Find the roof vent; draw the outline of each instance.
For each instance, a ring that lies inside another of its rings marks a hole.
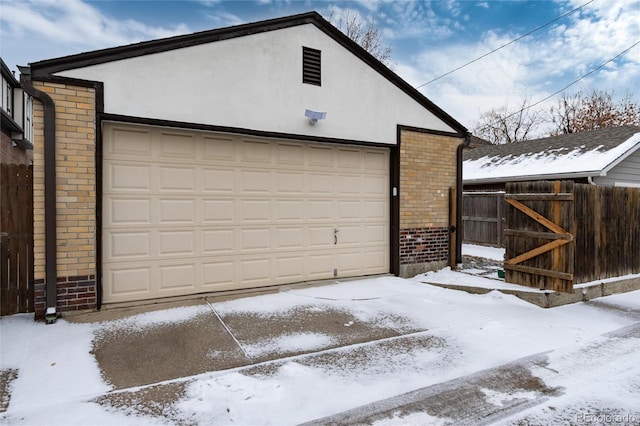
[[[321,86],[321,51],[303,46],[303,66],[302,79],[303,83]]]

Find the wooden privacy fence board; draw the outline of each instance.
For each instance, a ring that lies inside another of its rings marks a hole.
[[[640,188],[628,188],[574,184],[570,182],[526,182],[508,184],[505,198],[509,205],[526,202],[527,209],[508,208],[505,235],[506,256],[505,275],[508,282],[548,289],[561,287],[570,292],[575,284],[640,273]],[[574,236],[572,242],[563,244],[562,248],[544,252],[538,247],[546,245],[550,247],[554,241],[566,241],[571,240],[567,235],[550,233],[547,222],[538,220],[542,216],[558,226],[556,233],[561,228]],[[522,255],[535,249],[542,253],[532,257]],[[536,219],[523,215],[522,210],[535,212]],[[554,193],[565,194],[556,197]]]
[[[576,243],[577,251],[582,255],[576,258],[576,283],[581,283],[630,274],[640,273],[640,188],[604,187],[597,187],[585,185],[577,185],[575,190],[576,202],[581,208],[576,208],[576,221],[579,232]]]
[[[569,201],[573,201],[574,197],[573,193],[537,193],[533,194],[506,194],[504,199],[508,200],[511,199],[521,201],[529,200],[532,201],[547,201],[552,200]]]
[[[560,234],[569,234],[566,230],[549,219],[523,204],[516,200],[512,199],[506,199],[506,202],[521,211],[547,228],[555,233]],[[548,199],[539,199],[539,201],[548,201]],[[553,201],[561,201],[559,198]]]
[[[464,192],[462,198],[463,226],[461,238],[467,243],[486,244],[501,247],[504,245],[503,237],[504,221],[504,192]]]
[[[507,231],[505,232],[506,260],[504,265],[506,281],[536,288],[567,292],[573,292],[574,235],[573,231],[573,182],[521,182],[508,184],[505,200],[508,205],[507,212]]]
[[[0,260],[0,315],[7,315],[22,312],[33,312],[33,209],[32,186],[32,167],[24,165],[12,165],[2,164],[0,168]]]
[[[556,249],[562,246],[571,242],[573,238],[569,238],[565,239],[557,239],[543,245],[530,250],[524,253],[513,258],[509,259],[504,262],[504,265],[515,265],[538,256],[545,253]],[[567,235],[571,236],[570,234]]]

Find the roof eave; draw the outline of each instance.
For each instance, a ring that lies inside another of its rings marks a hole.
[[[541,175],[506,176],[505,177],[489,178],[465,179],[463,174],[463,184],[475,184],[498,183],[502,183],[519,181],[556,180],[570,179],[592,177],[601,176],[601,170],[596,170],[594,171],[589,171],[565,173]]]
[[[268,31],[311,23],[322,17],[316,12],[308,12],[301,14],[226,27],[146,41],[87,52],[39,61],[30,64],[34,78],[53,74],[57,72],[89,66],[108,62],[151,54],[192,46]]]
[[[607,175],[609,171],[619,164],[631,155],[640,149],[640,140],[635,145],[626,151],[610,163],[603,168],[600,175],[603,176]]]

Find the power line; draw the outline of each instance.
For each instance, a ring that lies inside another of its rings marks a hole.
[[[434,82],[459,70],[490,55],[491,54],[520,40],[523,38],[528,36],[564,18],[565,17],[570,15],[583,8],[596,0],[591,0],[586,3],[564,14],[553,20],[548,22],[543,25],[538,27],[515,39],[494,49],[489,52],[470,61],[442,75],[416,87],[418,89]]]
[[[640,39],[638,41],[609,60],[603,63],[562,88],[558,90],[550,95],[507,116],[503,118],[506,119],[525,111],[544,102],[562,92],[585,78],[601,69],[621,56],[625,54],[635,47],[640,44]]]

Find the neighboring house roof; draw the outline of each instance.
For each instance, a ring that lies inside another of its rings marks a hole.
[[[142,42],[123,46],[99,50],[36,62],[30,64],[32,77],[36,79],[44,79],[49,78],[62,71],[75,69],[115,61],[147,55],[224,40],[308,24],[313,24],[375,70],[417,102],[461,135],[465,135],[469,132],[466,127],[461,124],[392,71],[364,49],[327,21],[318,12],[309,12],[296,15],[189,34]]]
[[[493,144],[489,141],[485,139],[483,139],[474,135],[470,135],[470,142],[468,146],[467,145],[467,149],[474,149],[479,147],[488,146],[492,145]]]
[[[465,184],[548,179],[558,179],[603,176],[616,165],[640,148],[640,126],[627,126],[607,128],[507,144],[486,146],[464,151],[463,180]]]

